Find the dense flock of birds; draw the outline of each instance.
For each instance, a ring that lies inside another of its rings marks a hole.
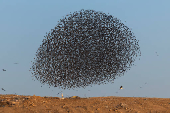
[[[85,87],[89,85],[98,84],[109,82],[114,80],[116,76],[122,76],[126,70],[130,68],[138,55],[141,55],[140,48],[136,39],[134,35],[127,26],[120,22],[120,20],[112,16],[101,12],[97,12],[93,10],[81,10],[81,11],[68,14],[68,15],[59,21],[58,25],[47,34],[43,40],[42,46],[41,44],[36,53],[36,57],[33,62],[32,71],[33,76],[43,84],[47,83],[51,86],[60,87],[64,89],[69,88]],[[120,86],[119,90],[123,89],[123,86]],[[3,88],[1,88],[2,91],[7,91]],[[157,52],[155,52],[157,56],[159,56]],[[6,71],[6,69],[2,69],[2,71]],[[57,94],[62,94],[62,91]],[[13,64],[18,64],[17,62]],[[147,83],[145,81],[145,86]]]
[[[122,76],[132,65],[138,55],[141,55],[139,46],[138,41],[131,30],[126,26],[118,19],[110,15],[92,10],[81,10],[69,14],[58,22],[54,29],[51,29],[51,32],[47,33],[36,53],[36,57],[33,62],[32,68],[30,70],[33,76],[34,77],[43,84],[47,84],[51,86],[58,87],[64,89],[71,89],[82,87],[91,86],[94,84],[105,84],[109,82],[113,82],[117,76]]]

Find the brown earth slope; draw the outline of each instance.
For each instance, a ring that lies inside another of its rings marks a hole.
[[[100,97],[84,98],[80,98],[76,96],[75,96],[71,98],[66,98],[62,99],[58,97],[45,97],[35,96],[11,95],[0,95],[0,113],[170,113],[170,99],[168,98],[149,98],[129,97]]]

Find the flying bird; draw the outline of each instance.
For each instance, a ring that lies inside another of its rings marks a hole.
[[[123,86],[120,86],[120,89],[123,89]]]
[[[5,71],[7,70],[3,69],[1,70]]]
[[[123,86],[120,86],[120,89],[116,92],[117,94],[119,90],[123,89]]]
[[[15,63],[13,64],[17,64],[19,63]]]
[[[145,82],[145,86],[147,83],[148,82]],[[142,86],[139,87],[142,88]]]
[[[157,52],[155,52],[157,56],[159,56]]]
[[[62,94],[62,91],[57,94],[58,96],[61,92]]]
[[[7,91],[5,89],[1,88],[3,91]]]

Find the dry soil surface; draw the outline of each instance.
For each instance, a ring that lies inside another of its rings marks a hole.
[[[116,97],[112,96],[108,97],[100,97],[82,98],[75,96],[68,98],[64,98],[64,99],[57,97],[43,97],[37,96],[11,95],[0,95],[0,113],[170,113],[170,98],[150,98],[130,97]]]

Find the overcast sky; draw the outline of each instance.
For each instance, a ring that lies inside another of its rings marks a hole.
[[[170,44],[170,6],[169,8],[170,1],[168,0],[160,1],[162,0],[90,0],[22,0],[0,0],[0,88],[3,88],[7,91],[0,90],[0,94],[9,94],[28,95],[49,96],[62,96],[56,94],[62,91],[65,97],[69,96],[92,97],[104,96],[145,97],[149,97],[170,98],[170,92],[169,88],[170,84]],[[47,32],[54,28],[59,20],[71,12],[78,11],[82,9],[92,9],[96,11],[101,11],[104,13],[108,13],[121,20],[121,22],[128,26],[132,31],[138,40],[141,50],[141,57],[138,57],[134,63],[136,65],[131,67],[131,70],[127,71],[125,75],[114,80],[114,83],[110,83],[105,85],[94,85],[93,87],[79,88],[75,90],[64,90],[57,88],[49,88],[48,84],[41,87],[40,81],[33,81],[29,69],[32,65],[31,60],[32,62],[38,48],[42,43],[42,41]],[[120,90],[118,89],[122,85],[124,89]],[[1,70],[6,68],[6,71]]]

